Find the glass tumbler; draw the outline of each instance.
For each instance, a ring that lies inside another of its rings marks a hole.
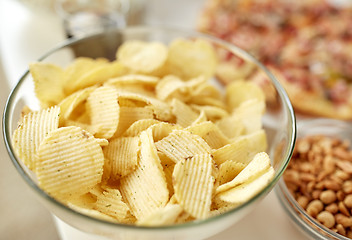
[[[65,32],[68,38],[75,37],[81,37],[85,35],[106,30],[112,28],[122,28],[126,26],[126,21],[130,7],[130,0],[56,0],[55,7],[58,14],[62,19]]]

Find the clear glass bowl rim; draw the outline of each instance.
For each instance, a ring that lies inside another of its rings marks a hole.
[[[248,201],[225,213],[202,220],[193,221],[181,224],[154,227],[129,225],[127,224],[114,223],[85,215],[70,208],[53,198],[36,185],[21,166],[13,148],[11,142],[10,116],[9,115],[10,110],[13,106],[13,100],[17,94],[20,87],[29,73],[27,69],[10,93],[5,105],[3,116],[3,137],[9,156],[15,167],[25,181],[39,196],[67,212],[98,224],[105,224],[113,227],[125,229],[158,231],[188,228],[205,224],[235,213],[239,211],[254,202],[273,188],[276,183],[280,178],[287,166],[292,155],[296,139],[296,119],[294,111],[288,96],[286,92],[279,82],[275,77],[264,65],[251,55],[242,49],[233,44],[209,35],[192,30],[186,30],[172,27],[158,26],[134,26],[121,29],[111,29],[107,31],[99,32],[75,39],[76,38],[69,39],[59,44],[40,57],[37,61],[42,61],[57,51],[69,46],[100,35],[103,35],[110,31],[115,32],[135,32],[166,31],[175,32],[192,37],[198,37],[206,39],[230,50],[242,58],[255,64],[270,78],[282,100],[283,106],[288,112],[289,120],[292,127],[291,136],[287,139],[289,147],[285,154],[285,160],[281,166],[276,172],[272,181],[262,190]]]

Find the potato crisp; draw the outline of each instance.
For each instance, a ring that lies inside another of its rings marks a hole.
[[[209,42],[199,39],[178,39],[168,45],[158,42],[126,41],[117,49],[116,60],[78,58],[65,68],[51,64],[32,63],[30,68],[35,85],[35,92],[42,106],[41,111],[29,111],[21,120],[13,135],[13,142],[17,155],[36,175],[40,187],[51,196],[71,208],[84,214],[107,221],[142,226],[164,226],[205,219],[232,209],[248,200],[267,186],[274,174],[269,157],[265,152],[267,147],[266,134],[262,127],[262,116],[265,111],[265,101],[263,91],[253,83],[236,82],[222,91],[212,83],[218,61],[213,47]]]

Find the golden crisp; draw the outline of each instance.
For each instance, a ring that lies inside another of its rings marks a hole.
[[[24,107],[22,119],[13,135],[13,144],[17,155],[36,175],[39,185],[44,191],[74,210],[89,216],[111,222],[151,227],[177,224],[206,219],[223,213],[249,200],[268,185],[275,173],[266,150],[268,144],[261,120],[266,109],[262,90],[256,86],[240,80],[224,88],[213,83],[214,74],[219,68],[213,45],[202,39],[176,39],[168,45],[160,42],[126,41],[118,48],[114,62],[104,58],[93,59],[84,57],[77,58],[65,69],[52,64],[42,63],[31,64],[30,69],[34,82],[35,88],[42,110],[36,112]]]

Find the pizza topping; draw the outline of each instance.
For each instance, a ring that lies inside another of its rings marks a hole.
[[[301,94],[314,94],[330,105],[352,104],[352,93],[351,89],[352,79],[352,8],[338,8],[329,4],[323,0],[292,1],[282,0],[239,0],[235,1],[225,0],[208,0],[207,4],[200,19],[199,30],[212,34],[236,45],[247,51],[263,63],[276,69],[283,77],[280,81],[287,81],[289,87],[293,86],[301,90]],[[219,57],[223,61],[240,66],[231,55],[224,54]],[[226,76],[219,75],[220,79],[235,76],[227,72]],[[298,107],[293,99],[293,107]],[[232,79],[225,79],[224,82],[230,82]],[[352,110],[350,116],[352,119]]]
[[[347,101],[349,96],[351,96],[351,90],[349,89],[347,84],[345,80],[339,79],[330,90],[330,97],[333,102],[338,103],[343,103]]]

